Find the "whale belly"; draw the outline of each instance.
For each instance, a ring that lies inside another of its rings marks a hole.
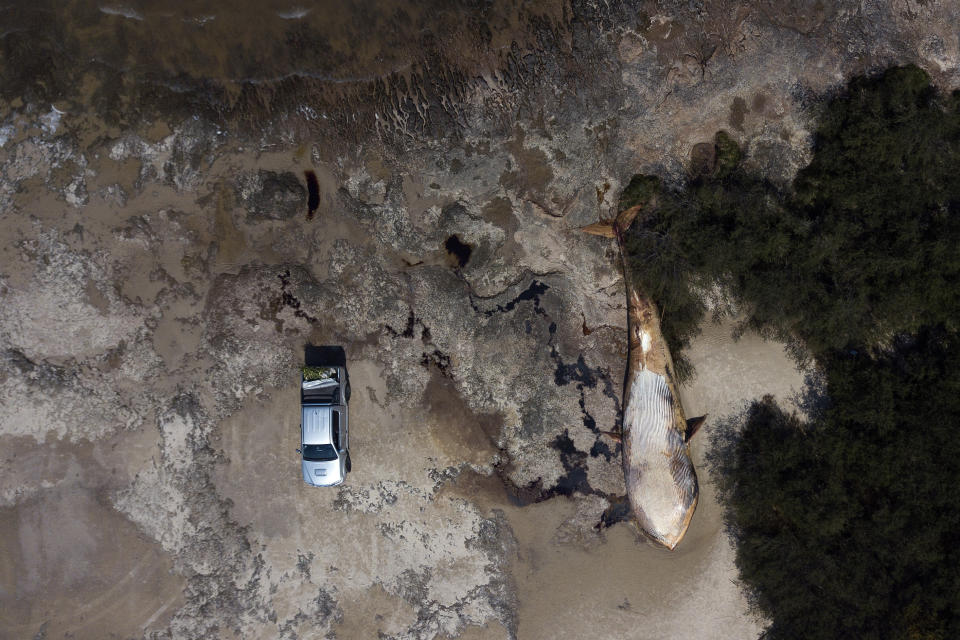
[[[647,535],[672,549],[684,535],[696,504],[698,491],[696,476],[682,429],[678,422],[673,396],[666,380],[662,375],[643,369],[635,374],[632,379],[624,415],[623,460],[628,497],[639,524]]]

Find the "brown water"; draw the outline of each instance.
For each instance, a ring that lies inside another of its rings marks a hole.
[[[23,100],[55,103],[62,111],[92,109],[112,122],[129,123],[174,113],[199,112],[231,121],[263,124],[281,116],[293,118],[304,127],[346,129],[360,121],[370,128],[377,125],[371,113],[396,111],[400,117],[417,121],[431,110],[456,118],[454,103],[476,78],[492,77],[511,55],[518,55],[545,36],[552,38],[568,18],[565,2],[558,0],[530,4],[501,0],[480,4],[445,0],[325,2],[203,0],[184,4],[159,1],[101,0],[45,1],[14,4],[0,9],[0,68],[3,82],[0,92],[8,101]]]

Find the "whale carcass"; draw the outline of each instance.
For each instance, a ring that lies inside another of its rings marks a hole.
[[[629,504],[640,528],[650,539],[672,550],[680,542],[687,530],[698,501],[698,483],[689,448],[689,439],[704,421],[706,416],[689,420],[685,418],[673,376],[674,368],[668,347],[661,333],[659,312],[653,302],[640,292],[631,275],[624,251],[624,234],[643,206],[639,205],[620,212],[611,223],[599,223],[583,228],[584,232],[616,239],[621,258],[627,297],[629,357],[625,382],[623,421],[619,438],[622,444],[622,461]]]

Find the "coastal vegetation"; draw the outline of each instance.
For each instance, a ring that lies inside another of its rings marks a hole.
[[[827,350],[877,344],[897,334],[940,323],[956,329],[960,295],[960,193],[960,95],[940,96],[924,72],[916,67],[900,67],[875,78],[854,78],[846,92],[829,102],[819,120],[813,160],[786,190],[742,168],[732,140],[721,131],[714,142],[716,160],[691,178],[682,190],[659,186],[655,193],[639,193],[657,202],[646,214],[646,224],[637,224],[626,242],[632,271],[663,310],[665,334],[675,352],[682,352],[707,310],[701,301],[705,291],[716,291],[746,315],[745,326],[790,342],[799,357]],[[635,178],[623,194],[628,203],[637,199],[640,184],[650,192],[650,178]]]
[[[802,638],[897,638],[924,640],[960,637],[960,497],[948,480],[960,472],[960,445],[953,432],[960,419],[960,341],[957,324],[960,308],[960,94],[943,95],[922,70],[909,65],[851,81],[845,90],[825,104],[816,127],[813,159],[788,186],[775,183],[741,166],[739,149],[725,132],[695,149],[689,181],[672,189],[649,177],[636,176],[624,191],[621,206],[644,203],[643,224],[636,224],[627,241],[628,261],[641,286],[659,305],[680,378],[693,373],[683,353],[710,308],[718,315],[735,310],[743,320],[741,328],[785,340],[801,366],[816,365],[804,401],[805,419],[780,408],[772,398],[762,398],[717,430],[711,462],[734,543],[740,577],[757,612],[773,622],[764,635],[771,640]]]
[[[743,416],[720,426],[714,433],[711,457],[729,530],[736,544],[736,564],[753,606],[773,622],[764,635],[768,640],[858,638],[929,640],[960,637],[960,494],[951,481],[956,475],[960,451],[955,425],[960,424],[960,338],[940,328],[922,330],[915,336],[894,338],[892,345],[876,354],[840,352],[826,365],[824,384],[808,390],[808,400],[815,408],[806,422],[779,407],[769,396],[752,404]]]

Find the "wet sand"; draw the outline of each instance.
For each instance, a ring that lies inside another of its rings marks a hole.
[[[802,378],[780,345],[749,334],[734,342],[731,324],[707,325],[688,351],[698,376],[680,391],[687,414],[693,416],[709,413],[712,417],[691,442],[701,488],[700,502],[685,538],[673,553],[647,542],[632,524],[620,523],[598,535],[580,527],[581,537],[562,536],[564,522],[575,517],[576,502],[560,499],[520,509],[505,509],[518,541],[517,562],[514,569],[520,596],[519,639],[580,638],[598,635],[610,638],[642,638],[648,640],[752,638],[758,635],[764,625],[747,614],[745,600],[737,584],[731,544],[723,530],[720,509],[703,460],[713,422],[738,410],[742,404],[770,392],[785,401],[802,388]]]
[[[158,545],[141,534],[131,522],[116,512],[101,493],[82,484],[78,486],[68,480],[12,507],[0,508],[0,636],[7,638],[34,637],[38,630],[53,638],[132,637],[163,629],[183,603],[184,580],[173,572],[173,562]],[[80,476],[79,466],[89,464],[80,456],[67,455],[73,475]]]
[[[243,589],[213,609],[247,608],[233,629],[222,621],[221,636],[269,637],[280,629],[297,636],[318,625],[341,637],[363,637],[379,632],[401,637],[580,638],[600,632],[611,638],[725,638],[754,636],[761,627],[746,614],[703,460],[706,431],[693,442],[702,485],[701,502],[685,541],[672,554],[653,547],[626,522],[600,532],[594,528],[610,494],[622,491],[619,459],[585,454],[600,437],[584,421],[590,416],[601,430],[613,427],[622,363],[620,286],[600,244],[576,236],[593,263],[610,272],[609,304],[569,315],[569,281],[544,276],[507,288],[492,300],[476,298],[459,273],[486,287],[501,258],[477,239],[469,217],[436,231],[427,218],[411,227],[432,240],[403,245],[345,207],[344,170],[294,152],[220,154],[196,177],[186,165],[176,173],[193,191],[168,183],[136,187],[153,160],[98,157],[82,217],[39,182],[35,199],[18,193],[18,206],[35,213],[54,240],[42,250],[69,270],[22,272],[13,251],[5,259],[8,291],[41,320],[9,335],[31,363],[20,367],[71,366],[71,357],[90,357],[96,391],[80,403],[46,414],[24,406],[7,419],[5,440],[19,433],[26,457],[6,461],[3,598],[5,634],[38,631],[94,638],[99,624],[123,636],[190,624],[203,601],[184,587],[217,566],[218,591],[238,582]],[[298,482],[295,370],[304,342],[339,340],[347,345],[354,391],[351,407],[353,473],[341,489],[320,492]],[[681,391],[688,415],[722,416],[764,392],[787,396],[801,381],[779,346],[748,335],[734,344],[728,327],[707,326],[689,353],[700,375]],[[306,166],[318,173],[320,217],[307,222],[305,200],[290,219],[255,207],[237,181],[264,172],[301,174]],[[329,294],[330,287],[380,286],[396,277],[378,317],[343,294]],[[424,195],[423,178],[407,175],[402,188],[413,217],[426,218],[448,199]],[[566,486],[556,447],[560,428],[586,479]],[[34,219],[18,215],[4,228],[8,246],[37,235]],[[76,333],[65,343],[53,311],[74,295]],[[366,252],[379,271],[359,272],[339,258],[348,246]],[[203,412],[171,414],[169,399],[187,388]],[[56,451],[77,470],[73,475],[28,473],[30,459],[56,470]],[[338,324],[322,310],[332,300],[343,300],[360,315]],[[571,241],[564,222],[533,221],[540,235]],[[508,208],[485,207],[492,224],[524,228]],[[462,263],[443,246],[453,234],[476,247]],[[384,199],[370,177],[378,165],[374,154],[360,167],[373,201]],[[68,442],[43,450],[45,414]],[[283,284],[296,263],[309,266],[306,285]],[[531,473],[539,485],[519,492],[534,502],[520,507],[514,496]],[[122,205],[107,197],[111,184],[131,190]],[[525,412],[542,395],[551,418]],[[510,250],[524,260],[524,236],[514,235]],[[509,386],[495,386],[522,366],[530,367]],[[205,524],[203,514],[220,510],[228,520]],[[248,381],[231,379],[244,370],[268,372]],[[49,373],[73,390],[66,368]],[[102,317],[111,319],[112,333],[97,332]],[[135,397],[127,415],[115,407]],[[70,414],[85,416],[66,429]],[[213,383],[223,376],[230,393]],[[255,612],[265,606],[276,621]]]

